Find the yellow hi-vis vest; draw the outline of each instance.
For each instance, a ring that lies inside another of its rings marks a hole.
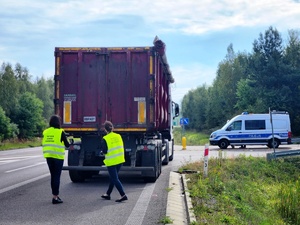
[[[111,132],[103,137],[105,140],[106,141],[108,150],[107,149],[107,154],[105,154],[104,164],[107,166],[111,166],[120,164],[124,162],[125,162],[124,152],[124,148],[123,141],[121,135],[117,134],[118,133]]]
[[[43,154],[45,158],[52,158],[64,160],[65,154],[65,147],[63,142],[61,142],[61,135],[63,131],[63,129],[59,129],[51,127],[43,131],[43,139],[42,143],[43,149]]]

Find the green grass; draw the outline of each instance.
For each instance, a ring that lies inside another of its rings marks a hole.
[[[209,168],[207,177],[203,177],[203,162],[198,162],[187,164],[180,168],[180,171],[191,170],[200,171],[200,173],[186,174],[189,179],[188,186],[190,194],[192,198],[193,208],[198,224],[236,224],[241,225],[245,224],[278,225],[295,225],[300,224],[300,204],[300,185],[299,181],[300,173],[300,158],[295,158],[291,159],[268,161],[264,158],[260,158],[240,156],[234,159],[221,159],[213,158],[209,160]]]
[[[0,151],[6,150],[17,149],[33,147],[36,147],[41,146],[42,140],[41,142],[41,138],[32,138],[34,139],[23,140],[19,140],[17,139],[13,140],[9,140],[2,142],[0,142]]]
[[[203,133],[197,132],[193,130],[184,130],[180,127],[175,127],[173,131],[174,138],[176,146],[177,145],[182,145],[182,137],[185,137],[186,139],[186,145],[189,146],[205,145],[205,144],[209,143],[209,135]]]
[[[27,148],[34,147],[38,147],[42,145],[42,138],[33,138],[31,139],[21,140],[17,139],[11,140],[7,140],[3,142],[0,142],[0,151],[7,150],[16,149]],[[81,140],[78,138],[74,138],[74,142],[79,141]],[[69,137],[69,139],[72,138],[74,137]]]
[[[172,224],[173,222],[173,221],[170,217],[166,216],[159,221],[159,222],[163,224]]]

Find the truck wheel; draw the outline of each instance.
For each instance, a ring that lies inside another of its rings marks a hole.
[[[85,181],[85,177],[83,173],[83,171],[71,170],[69,170],[69,175],[72,182],[76,183],[83,182]]]
[[[159,171],[161,166],[161,155],[159,153],[159,145],[155,148],[154,153],[154,170],[152,174],[152,176],[150,176],[144,177],[144,181],[147,182],[151,182],[151,183],[155,182],[159,175]],[[160,150],[161,152],[161,149]]]
[[[162,160],[162,165],[168,165],[169,161],[169,142],[166,138],[165,143],[165,148],[164,155],[165,157],[163,161]]]
[[[83,171],[73,170],[69,170],[69,176],[72,182],[76,183],[79,182],[84,182],[85,178]],[[68,165],[71,166],[78,166],[79,164],[79,156],[80,152],[78,151],[69,151],[68,154]]]
[[[220,140],[218,144],[219,148],[223,149],[227,149],[227,148],[229,144],[229,142],[225,139],[221,139],[223,140]]]
[[[174,139],[172,139],[172,147],[171,145],[172,151],[171,150],[172,153],[169,157],[169,161],[173,161],[174,155]]]
[[[277,148],[279,147],[280,143],[280,141],[279,140],[275,138],[274,141],[274,147]],[[267,146],[270,148],[273,148],[273,139],[270,139]]]
[[[158,157],[157,161],[158,159],[157,165],[158,163],[158,173],[157,178],[159,177],[162,171],[162,163],[163,165],[162,160],[162,143],[161,141],[158,145]]]

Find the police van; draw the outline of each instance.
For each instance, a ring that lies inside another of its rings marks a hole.
[[[291,144],[291,138],[292,134],[291,131],[290,118],[288,112],[278,112],[274,111],[267,114],[250,114],[245,112],[240,115],[236,116],[230,120],[220,129],[211,133],[209,141],[210,141],[210,145],[218,145],[222,149],[226,149],[230,144],[233,148],[236,146],[240,146],[244,148],[248,145],[266,145],[270,148],[276,147],[277,149],[280,144]]]

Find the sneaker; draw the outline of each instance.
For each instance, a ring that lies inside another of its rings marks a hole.
[[[117,200],[115,201],[117,202],[121,202],[129,199],[127,197],[125,194],[124,196]]]
[[[111,198],[109,195],[105,194],[104,193],[101,197],[104,199],[108,200],[112,199]]]
[[[53,198],[52,200],[52,204],[59,204],[64,202],[58,197],[56,198],[58,199]]]

